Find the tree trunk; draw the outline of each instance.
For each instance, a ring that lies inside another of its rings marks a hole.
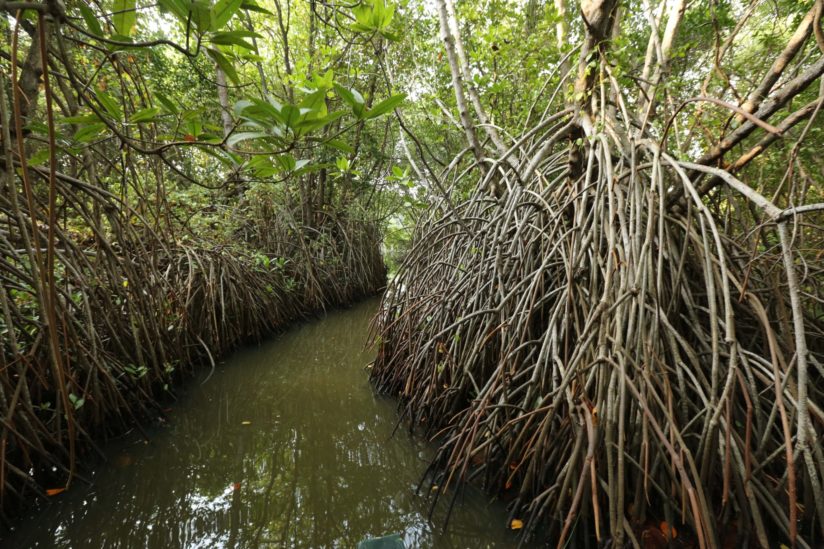
[[[441,37],[444,44],[452,78],[452,84],[455,95],[461,123],[469,144],[477,161],[482,161],[483,153],[477,134],[475,125],[468,110],[462,73],[455,47],[455,39],[450,31],[449,17],[446,0],[438,0]]]
[[[227,80],[224,71],[218,66],[216,66],[216,78],[218,98],[221,110],[221,118],[224,138],[229,136],[234,127],[234,122],[231,114],[232,110],[229,101]]]

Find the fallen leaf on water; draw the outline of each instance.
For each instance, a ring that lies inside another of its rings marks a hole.
[[[53,488],[51,489],[47,489],[45,493],[49,496],[55,496],[65,491],[65,488]]]
[[[675,539],[677,536],[677,531],[675,527],[671,527],[666,521],[662,521],[659,526],[659,528],[666,538]]]
[[[523,521],[519,519],[512,519],[510,526],[511,529],[516,530],[523,528]]]
[[[117,456],[114,461],[115,466],[122,468],[126,467],[132,464],[133,460],[132,456],[127,453],[122,453]]]
[[[669,542],[659,528],[658,528],[653,524],[645,528],[641,533],[641,545],[646,549],[667,549]]]
[[[247,420],[243,421],[242,420],[242,425],[246,426],[251,425],[252,422]]]
[[[236,482],[234,483],[233,484],[233,490],[238,490],[241,488],[241,484],[240,482]]]

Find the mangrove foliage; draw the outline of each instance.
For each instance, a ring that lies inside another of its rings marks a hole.
[[[524,541],[560,547],[816,547],[824,543],[824,170],[820,147],[824,133],[824,0],[132,0],[0,0],[0,408],[0,510],[7,521],[23,502],[59,493],[80,479],[102,440],[157,418],[180,380],[243,343],[258,340],[299,316],[378,292],[392,273],[371,332],[377,357],[369,373],[377,390],[398,399],[401,423],[438,447],[419,488],[447,516],[469,484],[507,502],[506,524]]]

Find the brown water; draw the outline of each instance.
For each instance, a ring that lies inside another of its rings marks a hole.
[[[505,508],[472,491],[458,500],[446,532],[442,533],[443,508],[428,521],[429,499],[414,492],[433,449],[400,429],[393,437],[397,416],[394,402],[375,396],[364,367],[373,357],[363,349],[368,323],[378,304],[373,300],[349,310],[330,313],[323,319],[300,326],[259,347],[243,350],[228,358],[203,385],[196,380],[170,412],[169,425],[153,432],[148,443],[130,438],[109,447],[111,459],[94,474],[92,488],[78,484],[22,523],[0,545],[4,548],[116,548],[355,547],[363,538],[401,532],[407,547],[479,548],[516,546],[515,536],[505,528]]]

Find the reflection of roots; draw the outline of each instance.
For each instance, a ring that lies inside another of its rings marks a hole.
[[[85,446],[104,429],[118,429],[155,411],[166,387],[198,364],[211,361],[242,342],[263,337],[299,315],[327,305],[344,303],[376,291],[386,280],[375,226],[343,218],[331,219],[313,230],[300,227],[286,211],[266,221],[269,242],[265,256],[187,236],[152,232],[151,224],[108,192],[75,180],[57,182],[70,221],[54,227],[54,298],[49,298],[43,259],[34,248],[48,243],[43,204],[36,205],[38,223],[33,223],[22,196],[0,191],[0,415],[5,418],[0,447],[0,505],[4,512],[47,487],[62,486],[73,464],[74,445]],[[49,329],[55,331],[57,361],[50,351]],[[52,323],[43,322],[43,311],[53,311]]]
[[[548,155],[522,184],[507,163],[498,163],[490,172],[509,188],[500,201],[482,191],[421,226],[412,251],[384,299],[378,326],[380,347],[372,376],[383,391],[401,397],[406,418],[443,443],[432,465],[449,485],[474,478],[511,501],[511,518],[524,519],[526,532],[547,531],[552,542],[572,536],[641,540],[644,523],[680,524],[678,535],[713,547],[738,532],[766,545],[768,539],[790,537],[791,516],[811,525],[824,510],[820,484],[824,466],[819,440],[823,433],[822,348],[809,351],[810,370],[801,376],[794,355],[797,342],[788,295],[799,290],[788,286],[774,225],[737,239],[693,191],[688,175],[703,167],[683,165],[645,143],[616,160],[603,139],[585,149],[580,176],[571,176],[567,154]],[[674,214],[661,197],[677,187],[689,198]],[[821,322],[798,310],[807,334],[822,335]],[[813,275],[805,283],[804,292],[823,297]],[[803,382],[808,403],[801,415],[795,404]],[[743,212],[746,202],[729,196]],[[809,529],[799,531],[800,539],[813,534]],[[786,454],[788,441],[797,454]],[[752,262],[752,249],[762,250]]]

